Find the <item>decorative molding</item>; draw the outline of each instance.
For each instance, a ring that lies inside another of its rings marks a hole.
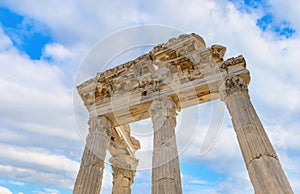
[[[226,47],[225,47],[221,45],[212,45],[211,48],[209,48],[210,51],[212,56],[215,61],[215,62],[219,63],[217,62],[222,62],[226,51]]]
[[[238,66],[246,67],[246,62],[243,56],[241,55],[237,56],[239,57],[234,57],[230,58],[220,64],[222,65],[218,66],[222,69],[223,69],[227,70],[230,66],[231,67],[239,65]]]

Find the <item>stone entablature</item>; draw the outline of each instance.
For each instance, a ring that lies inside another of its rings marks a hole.
[[[170,39],[167,43],[161,44],[153,48],[150,52],[139,57],[133,60],[101,73],[97,73],[96,77],[86,81],[77,87],[78,91],[82,98],[90,113],[100,113],[110,119],[114,126],[122,125],[150,117],[148,110],[151,103],[159,96],[171,96],[177,105],[178,109],[184,108],[219,98],[218,87],[218,83],[229,74],[239,75],[248,83],[250,79],[249,73],[246,69],[246,63],[243,56],[234,57],[224,61],[223,58],[226,48],[220,45],[213,45],[207,49],[203,39],[199,36],[195,34],[189,34],[187,35],[182,35],[177,38]]]

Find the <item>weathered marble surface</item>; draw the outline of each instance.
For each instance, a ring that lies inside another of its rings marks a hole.
[[[110,140],[112,126],[111,128],[111,122],[105,117],[101,116],[101,117],[90,118],[89,123],[89,133],[86,139],[86,146],[83,153],[82,160],[73,191],[73,194],[82,194],[86,193],[93,194],[99,194],[101,189],[104,167],[104,160],[106,156],[106,152],[108,148]]]
[[[112,166],[113,174],[113,181],[112,194],[131,194],[131,186],[134,182],[135,173],[138,163],[138,159],[135,158],[134,152],[139,149],[140,149],[140,145],[139,141],[134,138],[135,137],[130,136],[130,129],[129,125],[121,126],[124,133],[124,137],[119,134],[117,129],[114,129],[112,132],[111,140],[109,148],[111,155],[110,162]],[[128,144],[133,146],[132,151],[129,147]],[[125,139],[127,136],[127,142]]]
[[[126,127],[129,123],[148,118],[152,119],[154,131],[154,143],[152,181],[152,194],[182,194],[178,154],[175,135],[176,112],[182,109],[220,98],[225,102],[232,117],[232,120],[251,181],[257,194],[269,194],[293,193],[288,181],[283,171],[275,151],[251,103],[247,86],[250,81],[250,75],[246,67],[246,62],[242,55],[223,60],[226,48],[220,45],[213,45],[207,48],[203,39],[194,33],[181,35],[177,38],[173,38],[162,44],[157,45],[149,52],[133,60],[106,71],[97,73],[95,77],[88,80],[77,87],[79,93],[90,114],[90,132],[87,138],[87,144],[82,159],[82,163],[75,184],[74,193],[80,193],[99,194],[103,173],[103,161],[108,147],[112,156],[110,160],[113,171],[113,194],[121,193],[130,194],[138,161],[135,157],[135,151],[140,148],[139,141],[130,136],[130,129]]]
[[[152,166],[152,194],[182,194],[181,179],[180,172],[178,151],[177,149],[175,132],[176,122],[176,106],[171,98],[167,98],[155,101],[151,105],[150,109],[150,113],[153,124],[154,132]]]
[[[275,151],[253,106],[250,100],[248,93],[247,85],[244,80],[239,77],[233,76],[229,76],[221,83],[220,88],[221,99],[225,102],[230,113],[234,127],[247,169],[256,194],[292,194],[293,192],[280,164],[278,157]]]
[[[195,105],[219,98],[218,87],[218,83],[221,81],[229,74],[239,75],[249,82],[250,78],[248,70],[245,69],[246,63],[242,56],[231,58],[224,61],[223,58],[226,48],[220,45],[213,45],[207,49],[203,39],[199,36],[195,34],[189,34],[170,39],[167,43],[156,46],[149,52],[133,60],[103,72],[99,73],[93,78],[81,84],[77,88],[87,108],[91,114],[99,115],[103,115],[110,119],[114,127],[127,124],[136,121],[150,117],[148,110],[153,101],[163,97],[172,97],[177,106],[183,108]]]

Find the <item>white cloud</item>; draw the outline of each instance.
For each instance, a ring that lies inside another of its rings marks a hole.
[[[1,27],[0,30],[0,41],[1,39],[0,44],[0,52],[7,49],[11,48],[13,45],[13,44],[9,37],[5,35]]]
[[[56,60],[60,61],[65,60],[71,57],[71,52],[66,48],[63,45],[56,43],[52,44],[48,44],[45,46],[43,55],[44,57],[48,57],[54,60]]]
[[[45,114],[51,116],[51,114],[64,114],[68,111],[70,111],[71,97],[67,90],[60,81],[61,72],[58,67],[41,62],[37,62],[31,61],[25,56],[20,55],[13,51],[5,52],[0,53],[1,67],[0,79],[1,81],[0,87],[3,92],[1,96],[1,110],[2,114],[7,116],[6,119],[10,119],[10,116],[18,116],[20,121],[24,118],[27,122],[30,120],[34,120],[38,121],[45,118]],[[29,116],[27,110],[31,110]],[[13,63],[13,68],[10,67]]]
[[[275,148],[286,150],[300,151],[300,145],[299,138],[300,140],[300,135],[297,131],[287,128],[283,126],[266,126],[267,131],[273,144],[277,147]]]
[[[140,193],[142,190],[144,194],[145,192],[150,193],[151,187],[151,171],[149,170],[141,170],[136,172],[136,176],[134,181],[135,181],[133,185],[132,186],[132,193]]]
[[[79,163],[69,159],[62,155],[58,155],[50,154],[47,150],[39,149],[34,149],[19,147],[14,147],[6,145],[0,144],[1,149],[0,153],[1,157],[1,161],[9,161],[9,164],[13,164],[15,160],[17,162],[16,166],[17,165],[19,164],[19,166],[24,167],[29,167],[27,166],[33,167],[37,169],[53,172],[57,171],[60,172],[65,172],[66,174],[71,173],[72,175],[76,173],[79,168]]]
[[[252,193],[254,192],[252,187],[249,183],[249,178],[245,176],[243,177],[235,176],[231,176],[225,180],[220,182],[217,189],[218,193],[228,193],[232,194],[247,193]]]
[[[282,19],[284,19],[290,21],[292,26],[296,28],[296,29],[300,29],[300,26],[298,20],[298,9],[300,6],[300,2],[296,0],[291,0],[287,2],[285,2],[278,0],[271,0],[268,2],[270,2],[272,9],[272,10],[276,16],[278,16]],[[298,35],[300,34],[298,33],[297,33]]]
[[[58,137],[78,141],[79,139],[77,133],[74,129],[72,113],[72,89],[66,86],[63,81],[64,80],[63,76],[65,75],[59,67],[50,62],[40,61],[32,61],[25,55],[20,53],[13,47],[9,47],[9,49],[0,52],[1,69],[0,78],[0,88],[3,94],[0,96],[1,104],[1,111],[0,109],[2,128],[16,128],[25,132],[33,132],[39,134],[48,135],[48,137]],[[11,130],[7,130],[5,131],[11,135],[19,136],[19,134]],[[6,37],[4,35],[0,37]]]
[[[21,186],[21,187],[25,186],[25,183],[24,182],[16,181],[10,181],[7,183],[14,185]]]
[[[212,194],[223,193],[231,193],[235,194],[242,193],[253,193],[253,190],[248,182],[249,182],[249,178],[247,177],[246,173],[242,173],[242,176],[241,174],[234,176],[236,177],[229,176],[228,178],[222,179],[218,179],[218,181],[214,182],[198,179],[200,178],[187,175],[189,176],[183,176],[182,179],[184,183],[183,188],[183,193],[193,194],[202,193],[208,193]]]
[[[43,172],[39,170],[18,167],[10,165],[4,165],[0,164],[1,176],[7,177],[19,180],[22,180],[34,183],[43,184],[41,185],[55,186],[65,188],[69,188],[69,189],[73,188],[73,179],[67,178],[70,175],[64,174],[58,174],[54,172],[53,173],[49,172]]]
[[[13,178],[17,180],[21,180],[33,182],[38,182],[49,185],[58,185],[62,187],[68,188],[72,188],[73,181],[77,172],[79,168],[79,163],[75,161],[69,159],[62,155],[54,154],[50,153],[46,150],[38,148],[32,148],[26,147],[26,148],[10,146],[1,144],[0,146],[1,148],[0,154],[1,162],[0,167],[2,176],[7,176]],[[17,184],[21,186],[24,185],[19,181],[17,182],[11,182],[11,184]],[[43,179],[40,177],[44,177]]]
[[[60,194],[61,192],[57,190],[49,188],[43,188],[43,191],[34,191],[34,193],[39,194]]]
[[[12,192],[8,189],[4,187],[0,186],[0,193],[3,194],[12,194]]]
[[[1,175],[18,180],[37,182],[48,185],[56,185],[67,188],[72,188],[74,178],[78,168],[79,163],[65,157],[63,153],[72,157],[72,152],[78,148],[68,147],[66,143],[70,145],[80,145],[79,138],[74,128],[72,114],[72,105],[71,90],[66,87],[62,81],[63,74],[59,67],[43,61],[32,61],[25,55],[19,52],[8,42],[6,49],[0,51],[1,70],[0,77],[0,86],[2,93],[1,98],[1,108],[0,112],[1,116],[1,142],[6,143],[0,145],[1,149],[1,159],[0,161]],[[7,36],[1,33],[0,40],[9,40]],[[56,154],[50,149],[53,149],[60,154]]]
[[[108,3],[88,1],[82,2],[65,1],[63,2],[56,0],[49,2],[44,2],[33,0],[25,2],[26,1],[4,1],[0,3],[7,6],[14,11],[21,14],[35,19],[40,22],[47,24],[47,25],[56,38],[58,40],[67,44],[71,42],[78,42],[78,40],[86,42],[88,44],[93,44],[104,36],[122,27],[126,27],[129,25],[135,25],[140,22],[143,18],[138,10],[138,3],[136,0],[128,2],[123,6],[119,1],[113,0]],[[47,9],[43,8],[47,7]]]

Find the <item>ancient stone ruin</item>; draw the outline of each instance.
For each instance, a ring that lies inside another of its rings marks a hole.
[[[152,163],[152,194],[182,194],[179,160],[175,134],[176,116],[181,109],[219,98],[224,101],[229,111],[248,172],[256,194],[289,194],[293,193],[292,189],[282,168],[276,153],[251,103],[247,87],[250,80],[250,75],[243,55],[223,60],[226,48],[219,45],[208,47],[200,36],[192,33],[173,38],[163,44],[157,45],[148,53],[128,62],[106,71],[97,73],[96,77],[86,81],[77,87],[79,93],[89,113],[89,132],[86,140],[86,144],[73,192],[75,194],[99,194],[101,187],[104,168],[104,161],[107,149],[111,154],[110,162],[113,172],[113,194],[130,194],[138,162],[135,153],[140,147],[140,142],[130,135],[129,123],[148,118],[152,119],[154,131],[154,139]]]

